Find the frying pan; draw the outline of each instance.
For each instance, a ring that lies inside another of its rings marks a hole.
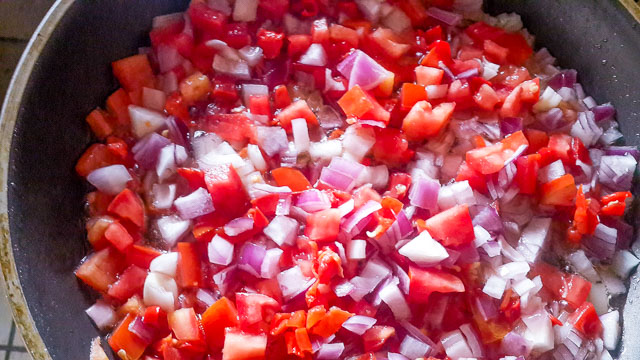
[[[15,318],[29,350],[35,359],[87,359],[90,339],[100,335],[83,312],[96,299],[74,278],[73,269],[88,251],[83,228],[83,196],[88,189],[72,170],[76,160],[92,139],[83,120],[87,113],[118,87],[110,72],[110,62],[136,52],[137,48],[146,44],[149,27],[154,16],[184,10],[188,0],[58,0],[32,38],[15,75],[1,115],[0,166],[0,260]],[[584,88],[599,102],[612,101],[618,111],[618,118],[628,144],[640,145],[640,83],[637,68],[640,63],[640,33],[637,4],[630,0],[504,0],[487,2],[487,10],[495,14],[506,11],[515,11],[522,15],[526,27],[537,36],[537,46],[546,46],[563,67],[577,69]],[[640,359],[640,289],[635,288],[639,279],[634,274],[623,315],[624,323],[620,359]]]

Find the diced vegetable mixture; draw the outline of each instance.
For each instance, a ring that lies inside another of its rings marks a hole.
[[[611,359],[620,338],[620,299],[626,293],[625,280],[639,261],[630,250],[633,228],[623,220],[632,199],[630,188],[640,151],[622,144],[613,105],[596,103],[577,82],[576,71],[559,69],[547,49],[533,50],[533,40],[516,14],[484,15],[481,0],[194,0],[185,12],[155,17],[150,34],[151,46],[110,65],[121,87],[85,118],[97,140],[77,161],[76,172],[96,188],[87,195],[87,238],[94,250],[77,268],[76,277],[102,296],[86,313],[105,334],[114,353],[124,360],[375,359]],[[96,341],[91,358],[105,358]]]

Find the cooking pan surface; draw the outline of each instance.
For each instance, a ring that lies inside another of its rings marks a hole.
[[[0,145],[0,254],[4,274],[7,279],[17,320],[36,359],[75,359],[87,357],[90,340],[99,334],[83,312],[95,299],[75,278],[72,271],[88,250],[84,237],[82,203],[86,188],[72,170],[76,160],[91,140],[82,118],[117,88],[108,64],[112,61],[129,55],[146,44],[146,36],[153,16],[179,11],[187,7],[188,1],[156,0],[103,0],[98,7],[91,1],[60,0],[32,41],[7,97],[9,102],[2,114],[2,138]],[[583,88],[599,102],[612,101],[618,111],[618,119],[628,144],[640,145],[640,83],[636,70],[640,60],[640,29],[636,21],[618,2],[597,0],[504,0],[487,3],[490,13],[514,11],[522,15],[525,26],[537,36],[537,47],[546,46],[564,68],[577,68]],[[640,301],[635,274],[624,315],[623,359],[640,359]],[[640,195],[637,185],[634,194]]]

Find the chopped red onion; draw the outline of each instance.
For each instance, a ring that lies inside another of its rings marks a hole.
[[[361,300],[366,295],[372,292],[382,280],[386,279],[391,274],[391,270],[380,260],[374,259],[367,262],[360,275],[353,278],[350,281],[355,287],[349,295],[356,301]]]
[[[286,216],[290,214],[292,199],[292,194],[288,193],[290,194],[281,194],[279,195],[279,199],[276,208],[276,215],[281,216],[281,215]]]
[[[160,273],[168,276],[173,278],[176,276],[176,272],[178,260],[178,252],[167,252],[169,253],[164,253],[158,256],[151,261],[149,268],[150,272]]]
[[[310,45],[306,52],[300,57],[299,62],[300,63],[305,65],[323,67],[327,65],[327,55],[324,49],[324,47],[320,44],[315,43]]]
[[[335,285],[334,284],[333,290],[337,297],[344,297],[350,294],[355,287],[352,283],[345,279],[339,282]]]
[[[512,330],[511,332],[507,333],[502,340],[500,348],[503,353],[515,356],[528,356],[530,351],[530,347],[527,341],[522,336]]]
[[[395,318],[399,320],[407,319],[411,317],[411,311],[409,307],[403,294],[398,287],[398,286],[392,283],[387,285],[379,291],[379,295],[382,300],[387,304],[393,313]]]
[[[522,320],[525,324],[527,328],[523,335],[531,346],[532,351],[544,352],[554,348],[554,334],[550,318],[546,310],[541,309],[530,315],[523,316]]]
[[[307,290],[315,281],[315,279],[309,279],[304,276],[299,266],[295,266],[286,270],[277,275],[279,286],[285,301],[287,301],[293,298],[299,294]]]
[[[400,345],[399,352],[403,355],[410,359],[415,359],[423,357],[432,350],[430,345],[410,335],[406,335]]]
[[[131,148],[134,155],[134,159],[142,168],[147,169],[154,168],[161,150],[163,148],[171,142],[168,139],[156,133],[150,133],[139,141]]]
[[[268,279],[274,278],[280,271],[279,263],[282,253],[283,255],[283,250],[276,248],[271,249],[267,250],[262,264],[261,271],[261,277]]]
[[[605,155],[618,155],[622,156],[629,155],[633,156],[636,160],[637,161],[640,157],[640,150],[638,150],[638,147],[634,146],[610,146],[605,149]]]
[[[593,283],[598,282],[600,278],[593,265],[583,250],[577,250],[567,256],[567,259],[574,269],[580,274]]]
[[[398,353],[388,352],[387,355],[387,359],[390,360],[409,360],[408,358],[403,355]]]
[[[368,224],[370,222],[373,213],[383,208],[378,201],[370,200],[359,208],[349,217],[345,219],[341,226],[343,230],[352,236],[354,236],[361,232]]]
[[[349,242],[347,246],[347,258],[350,260],[361,260],[366,259],[366,248],[367,240],[355,239]]]
[[[503,227],[502,220],[494,208],[490,206],[479,206],[480,209],[473,218],[472,222],[474,226],[478,225],[483,227],[486,230],[495,235],[499,234],[503,232]]]
[[[174,201],[174,204],[181,218],[186,219],[191,219],[214,212],[214,208],[211,196],[204,188],[199,188],[190,194],[179,198]]]
[[[454,330],[444,335],[443,336],[440,341],[448,357],[455,359],[464,358],[473,358],[474,356],[467,342],[462,333],[458,330]]]
[[[339,206],[338,207],[339,212],[341,217],[344,217],[349,214],[353,211],[355,207],[355,203],[354,199],[349,199],[349,200]]]
[[[87,181],[97,188],[100,191],[108,195],[116,195],[126,188],[127,183],[133,179],[126,167],[122,165],[111,165],[104,167],[92,171],[87,177]]]
[[[557,90],[563,87],[573,88],[576,83],[577,79],[577,71],[572,69],[563,70],[558,73],[549,80],[548,86],[556,90]]]
[[[173,312],[178,294],[178,289],[175,280],[167,275],[151,272],[147,277],[144,284],[143,297],[145,305],[150,306],[155,305],[160,307],[167,312]]]
[[[220,293],[224,295],[227,291],[229,287],[230,283],[238,266],[234,265],[229,267],[228,267],[218,273],[214,274],[213,279],[214,282],[217,286]]]
[[[188,150],[192,149],[189,140],[189,131],[187,127],[183,121],[173,116],[169,116],[166,120],[166,125],[169,132],[169,137],[174,143],[183,147]]]
[[[244,244],[239,253],[238,262],[238,267],[243,270],[244,270],[255,276],[259,277],[261,274],[262,264],[266,254],[266,249],[262,246],[249,242]]]
[[[416,237],[399,249],[399,253],[419,265],[434,265],[449,257],[447,251],[440,243],[433,239],[425,229]]]
[[[601,223],[596,226],[594,234],[584,237],[582,243],[583,247],[587,250],[590,255],[600,259],[609,259],[614,255],[616,248],[617,234],[617,230]]]
[[[104,330],[112,326],[116,323],[116,314],[112,307],[103,300],[99,300],[86,310],[86,314],[90,317],[98,329]]]
[[[473,77],[477,77],[479,75],[479,71],[477,67],[476,69],[475,67],[468,70],[462,72],[457,75],[456,74],[456,79],[461,79],[459,80],[466,79]]]
[[[155,183],[157,184],[153,184],[152,191],[152,205],[157,209],[168,209],[172,207],[175,198],[176,192],[176,184],[159,184]]]
[[[523,119],[520,117],[508,117],[500,119],[500,131],[502,136],[506,136],[515,132],[523,130]]]
[[[542,112],[536,115],[536,119],[542,126],[544,130],[552,131],[560,128],[567,124],[564,121],[564,115],[561,109],[555,107],[545,112]]]
[[[315,358],[319,360],[328,360],[339,359],[345,348],[343,343],[329,343],[327,344],[323,344],[318,351]]]
[[[342,327],[358,335],[362,335],[369,329],[378,321],[374,318],[367,316],[359,315],[355,315],[346,320],[342,325]]]
[[[130,332],[136,335],[136,337],[146,344],[151,344],[155,340],[156,336],[156,329],[153,327],[144,323],[141,316],[136,316],[133,321],[129,324],[128,329]]]
[[[462,15],[434,7],[427,8],[427,15],[431,17],[448,25],[455,26],[459,24],[463,18]]]
[[[365,90],[370,90],[375,88],[388,78],[393,75],[368,55],[359,49],[355,49],[350,55],[337,65],[337,70],[349,80],[349,90],[356,85],[358,85]]]
[[[598,178],[600,182],[615,191],[628,191],[631,187],[631,182],[633,178],[633,174],[637,165],[636,159],[630,155],[621,156],[617,155],[606,155],[601,157],[598,174]]]
[[[305,211],[310,213],[317,212],[323,210],[329,209],[331,205],[330,201],[325,193],[316,189],[311,189],[302,192],[298,194],[295,205]]]
[[[185,59],[181,56],[177,49],[173,46],[165,44],[159,44],[156,48],[156,54],[159,67],[161,73],[166,73],[179,66],[183,63]]]
[[[296,220],[286,216],[276,216],[264,230],[264,234],[272,240],[279,246],[288,245],[294,245],[296,237],[298,232],[299,224]]]
[[[349,192],[355,187],[356,179],[349,176],[331,168],[326,167],[322,169],[320,177],[320,181],[329,186],[335,189]]]
[[[228,265],[232,262],[233,258],[234,250],[234,245],[219,235],[215,235],[207,247],[209,262],[220,265]]]
[[[235,0],[235,4],[233,12],[233,20],[239,22],[251,22],[256,20],[257,14],[258,4],[259,0]]]
[[[250,46],[248,45],[238,50],[239,55],[250,67],[254,67],[262,61],[263,57],[263,49],[259,47],[255,46]]]
[[[224,231],[226,235],[231,236],[236,236],[253,229],[254,225],[254,221],[253,218],[247,217],[241,217],[233,219],[224,226]]]
[[[542,93],[539,98],[538,102],[532,107],[535,112],[541,112],[548,111],[552,109],[557,107],[563,99],[561,95],[556,92],[552,87],[547,87]]]
[[[405,209],[396,215],[396,220],[386,232],[382,236],[377,242],[383,247],[383,249],[391,247],[396,244],[399,240],[403,239],[410,235],[413,231],[413,226],[410,221],[410,216],[406,216]]]
[[[157,225],[160,233],[168,248],[172,248],[187,232],[191,226],[191,221],[186,219],[182,220],[179,216],[172,215],[162,217],[157,220]]]
[[[460,330],[463,334],[466,339],[470,349],[474,357],[479,358],[485,357],[483,352],[481,343],[478,337],[476,332],[470,324],[464,324],[460,326]]]
[[[597,105],[590,110],[593,111],[595,117],[595,121],[597,122],[609,120],[612,120],[616,113],[616,111],[614,107],[609,103],[601,105]]]
[[[438,181],[427,177],[423,177],[414,181],[410,189],[409,194],[410,203],[415,206],[432,211],[436,211],[438,202],[438,193],[440,189],[440,185]]]
[[[199,303],[205,308],[207,308],[214,304],[218,299],[218,297],[213,293],[211,291],[200,288],[199,288],[197,292],[196,293],[196,298]]]
[[[280,127],[275,126],[271,127],[267,127],[259,126],[257,129],[258,144],[265,153],[269,156],[273,156],[277,154],[287,150],[289,145],[287,137],[285,130]]]
[[[503,278],[498,276],[492,275],[486,281],[482,291],[486,294],[496,299],[501,299],[504,292],[508,281]]]
[[[590,110],[585,112],[579,112],[577,121],[573,125],[570,132],[571,136],[578,137],[583,143],[586,147],[590,147],[596,144],[596,143],[603,133],[603,130],[596,123],[594,114]]]
[[[540,169],[538,173],[538,181],[541,183],[547,183],[559,178],[566,174],[564,166],[561,160],[558,160]]]
[[[156,173],[160,181],[164,180],[168,178],[176,172],[177,167],[183,164],[188,159],[188,155],[184,147],[174,144],[170,144],[162,148],[158,157],[156,168]]]

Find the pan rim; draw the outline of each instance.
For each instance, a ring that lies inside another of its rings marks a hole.
[[[24,93],[33,69],[39,58],[40,54],[46,45],[57,26],[75,0],[57,0],[48,11],[30,39],[21,57],[11,80],[0,115],[0,266],[4,278],[5,288],[15,323],[22,335],[26,347],[33,360],[48,360],[52,359],[36,326],[27,304],[20,281],[13,253],[10,232],[8,212],[8,175],[10,155],[13,134]]]

